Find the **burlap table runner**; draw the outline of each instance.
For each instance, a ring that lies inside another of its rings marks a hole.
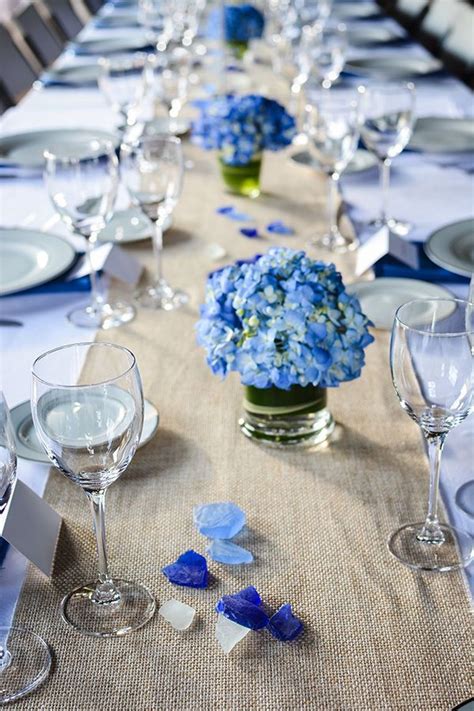
[[[161,604],[173,596],[197,608],[197,622],[187,633],[177,633],[158,614],[145,628],[123,639],[99,640],[77,635],[60,620],[59,603],[63,593],[95,576],[95,549],[89,512],[83,493],[56,471],[52,471],[45,497],[63,516],[67,525],[59,547],[56,576],[52,582],[30,569],[15,620],[40,632],[50,643],[55,655],[54,671],[45,685],[17,707],[53,711],[184,709],[246,710],[334,709],[447,711],[472,694],[470,607],[461,575],[416,576],[390,558],[386,548],[387,535],[403,521],[420,519],[424,512],[428,473],[417,426],[400,409],[388,375],[388,335],[380,332],[366,354],[368,362],[361,379],[330,392],[329,402],[340,428],[331,446],[321,451],[271,451],[247,441],[237,429],[242,393],[237,377],[222,383],[211,374],[195,341],[194,326],[207,272],[214,267],[205,246],[212,241],[225,246],[230,259],[249,256],[274,244],[305,246],[308,237],[322,226],[325,189],[322,179],[279,154],[266,156],[263,177],[264,195],[253,203],[224,194],[213,158],[186,144],[186,154],[196,165],[186,176],[185,192],[176,212],[173,230],[166,236],[165,271],[173,285],[185,287],[192,295],[191,307],[170,314],[141,311],[131,325],[99,336],[130,347],[137,355],[147,397],[160,409],[161,423],[156,437],[137,453],[128,471],[108,492],[108,538],[112,573],[147,583]],[[192,507],[197,503],[232,499],[248,513],[248,545],[257,559],[253,565],[236,568],[209,563],[215,582],[209,590],[199,591],[171,587],[159,569],[191,546],[202,552],[206,543],[192,526]],[[297,643],[282,645],[265,633],[252,633],[227,657],[215,641],[215,602],[223,592],[234,592],[252,583],[274,608],[289,600],[305,623],[305,634]],[[232,203],[253,214],[260,229],[273,219],[283,219],[296,228],[297,236],[247,240],[239,234],[238,225],[215,213],[216,206]],[[151,265],[150,244],[130,249]]]

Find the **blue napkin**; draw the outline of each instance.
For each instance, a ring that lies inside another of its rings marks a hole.
[[[9,545],[7,541],[4,539],[0,537],[0,567],[3,565]]]
[[[465,277],[446,270],[438,266],[431,261],[424,252],[423,246],[420,242],[417,246],[420,265],[418,269],[413,269],[392,256],[388,255],[379,260],[374,266],[374,270],[376,277],[389,277],[418,279],[430,282],[453,283],[469,283],[469,279]]]

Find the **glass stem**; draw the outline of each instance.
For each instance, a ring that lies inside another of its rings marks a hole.
[[[445,539],[444,535],[440,527],[437,514],[438,504],[441,457],[446,437],[446,433],[433,435],[426,433],[425,435],[428,445],[428,450],[430,465],[430,476],[429,493],[428,510],[425,522],[421,530],[417,536],[418,540],[423,542],[437,545],[441,545]]]
[[[158,220],[155,224],[154,236],[152,241],[154,254],[155,258],[156,268],[156,274],[155,281],[159,286],[163,281],[162,260],[163,238],[163,232],[161,223]]]
[[[96,239],[96,235],[91,235],[86,240],[87,245],[86,249],[88,264],[89,262],[91,291],[91,307],[95,312],[100,310],[103,300],[98,288],[99,278],[97,273],[93,265],[92,254]]]
[[[6,646],[6,642],[0,642],[0,673],[8,668],[11,662],[11,655]]]
[[[334,173],[330,175],[328,199],[328,231],[330,239],[330,245],[336,243],[338,234],[337,214],[338,188],[339,177],[340,177],[338,173]]]
[[[386,158],[380,162],[380,180],[381,198],[382,202],[380,219],[383,225],[388,223],[388,196],[390,181],[390,176],[391,158]]]
[[[96,539],[98,559],[98,566],[99,572],[97,585],[92,597],[92,601],[97,604],[105,604],[118,603],[120,600],[120,593],[110,577],[108,570],[105,527],[105,490],[86,492],[90,503],[92,512]]]

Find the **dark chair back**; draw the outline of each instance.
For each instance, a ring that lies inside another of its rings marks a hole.
[[[104,4],[103,0],[84,0],[85,4],[90,12],[95,15]]]
[[[13,41],[9,33],[4,26],[0,26],[0,65],[1,69],[0,82],[1,89],[7,100],[12,104],[16,104],[21,97],[26,93],[36,79],[37,75]]]
[[[56,24],[64,39],[69,40],[73,39],[79,32],[82,29],[83,25],[68,0],[47,0],[46,3]]]
[[[26,41],[44,68],[49,65],[58,57],[62,50],[63,44],[60,37],[48,23],[42,18],[34,4],[30,4],[20,15],[15,18],[15,22],[19,26]]]

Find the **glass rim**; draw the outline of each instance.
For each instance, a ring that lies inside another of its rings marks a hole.
[[[368,82],[362,82],[358,85],[357,90],[363,96],[367,92],[377,92],[389,94],[394,93],[403,89],[408,89],[412,95],[416,95],[416,86],[413,81],[400,79],[399,81],[395,79],[384,81],[381,79]]]
[[[105,156],[113,158],[116,153],[116,149],[112,141],[107,138],[92,138],[89,142],[89,144],[97,143],[97,150],[83,156],[72,156],[58,154],[49,149],[43,150],[43,157],[46,163],[51,162],[66,164],[76,164],[87,161],[95,160]]]
[[[124,140],[121,144],[120,149],[136,149],[140,147],[140,145],[149,144],[154,141],[161,140],[159,141],[181,146],[181,139],[177,136],[164,132],[157,132],[156,134],[150,135],[146,135],[144,134],[139,137],[129,141]]]
[[[63,345],[51,349],[37,356],[33,362],[31,371],[34,379],[49,387],[65,389],[84,389],[93,388],[115,382],[130,373],[137,364],[136,356],[129,348],[109,342],[86,342],[82,341]],[[79,347],[86,347],[91,348],[102,347],[111,348],[128,354],[131,358],[131,363],[119,374],[107,379],[99,380],[93,383],[68,385],[50,382],[39,375],[35,370],[38,363],[49,356],[60,351]]]
[[[452,303],[465,306],[471,306],[474,314],[474,302],[465,299],[442,297],[435,297],[431,298],[423,298],[413,299],[400,305],[395,312],[394,325],[397,323],[402,327],[407,330],[425,335],[428,335],[440,337],[456,337],[474,335],[474,326],[470,329],[466,329],[453,332],[439,333],[435,333],[424,328],[410,326],[410,325],[404,322],[400,316],[400,312],[406,307],[410,306],[416,303],[420,303],[435,302],[435,303],[444,302]]]

